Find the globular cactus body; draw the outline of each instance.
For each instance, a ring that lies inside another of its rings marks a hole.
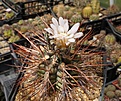
[[[113,5],[108,8],[107,9],[107,13],[106,11],[107,15],[110,15],[115,14],[120,12],[119,7],[117,5]]]
[[[87,6],[83,8],[82,13],[83,18],[89,18],[92,13],[92,8],[89,6]]]
[[[116,90],[115,93],[117,97],[121,97],[121,90]]]
[[[77,8],[81,8],[80,7],[82,8],[86,6],[87,0],[73,0],[74,4]]]
[[[113,85],[108,85],[107,88],[109,91],[115,91],[116,89],[117,88]]]
[[[92,0],[91,2],[92,10],[93,8],[93,13],[98,14],[100,10],[100,2],[97,0]]]
[[[74,23],[81,22],[82,20],[82,16],[80,14],[76,14],[71,17],[71,21]]]
[[[109,98],[113,98],[115,95],[116,94],[112,91],[108,91],[106,94]]]
[[[114,43],[115,45],[116,40],[115,36],[112,34],[107,34],[105,37],[105,43],[113,45]]]
[[[89,20],[93,21],[94,20],[98,20],[99,18],[100,17],[96,14],[92,14],[89,19]]]

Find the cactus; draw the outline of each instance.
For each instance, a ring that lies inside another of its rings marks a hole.
[[[120,63],[121,61],[121,55],[118,59],[118,63]]]
[[[100,4],[99,0],[92,0],[91,2],[91,6],[93,10],[93,13],[98,14],[100,10]]]
[[[58,40],[48,39],[49,35],[48,33],[41,33],[37,29],[38,33],[37,38],[35,37],[37,39],[31,38],[29,39],[23,34],[32,44],[32,48],[27,48],[23,48],[19,49],[19,46],[17,49],[21,56],[21,61],[23,57],[24,58],[27,58],[26,64],[28,63],[27,67],[25,66],[26,71],[25,75],[21,79],[21,81],[20,88],[16,97],[16,101],[18,101],[18,99],[22,99],[22,101],[28,101],[26,100],[33,101],[46,101],[45,99],[47,98],[47,101],[70,101],[76,100],[81,101],[81,99],[85,99],[85,98],[81,92],[82,91],[87,95],[88,99],[87,101],[89,101],[89,99],[93,99],[97,98],[97,93],[99,94],[100,90],[102,86],[102,77],[100,78],[95,71],[95,69],[93,70],[92,69],[88,70],[87,66],[89,61],[90,66],[96,64],[96,70],[101,72],[102,74],[102,68],[97,68],[97,63],[102,63],[101,61],[102,59],[102,55],[100,56],[101,60],[97,59],[97,58],[92,61],[94,57],[92,58],[92,53],[87,57],[87,50],[85,54],[85,51],[83,56],[83,52],[83,51],[79,50],[79,52],[75,54],[76,50],[78,50],[78,46],[82,45],[87,38],[88,41],[88,38],[84,37],[84,39],[81,43],[77,38],[77,42],[76,45],[73,43],[68,47],[64,50],[57,48],[56,41]],[[73,95],[72,94],[74,87],[78,87],[78,96],[77,94],[75,95],[79,97],[75,99]],[[93,52],[93,55],[96,55],[95,58],[98,53]],[[99,55],[105,53],[103,52],[99,52]],[[88,48],[89,47],[83,47],[84,50]],[[81,63],[83,66],[83,62],[85,67],[81,66]],[[40,42],[44,43],[41,46]],[[95,75],[93,78],[93,71]],[[55,41],[55,44],[51,43]],[[81,91],[80,90],[83,85],[83,87]],[[63,19],[62,23],[65,21]],[[33,31],[32,29],[33,33],[34,35],[34,29]],[[63,35],[67,33],[62,33]],[[48,56],[50,58],[47,58],[47,54]],[[95,60],[99,60],[100,62],[99,62]],[[94,88],[92,87],[96,88],[98,89],[92,89]],[[77,47],[74,46],[78,45]],[[96,79],[101,78],[98,80]],[[21,25],[24,26],[26,25]],[[36,36],[36,31],[35,34]]]
[[[120,11],[117,5],[113,4],[115,5],[113,5],[106,9],[108,10],[106,12],[108,16],[109,15],[115,14],[120,12]]]
[[[9,30],[5,30],[3,33],[3,36],[6,38],[8,38],[14,35],[14,31],[11,29],[7,29]]]
[[[117,63],[121,63],[121,56],[119,57],[118,58]],[[121,66],[118,67],[121,68]]]
[[[18,24],[17,23],[13,23],[15,24],[12,24],[12,28],[18,28]]]
[[[106,94],[108,90],[107,87],[105,87],[104,92]]]
[[[56,13],[58,12],[58,6],[60,5],[57,5],[53,7],[53,12]]]
[[[5,14],[5,18],[8,19],[12,18],[14,15],[14,13],[12,12],[6,12]]]
[[[87,0],[74,0],[73,3],[75,7],[80,8],[80,7],[83,8],[86,6]]]
[[[108,85],[107,87],[108,91],[115,91],[116,89],[117,88],[113,85]]]
[[[100,17],[96,14],[92,14],[89,18],[89,20],[93,21],[94,20],[98,20],[99,18]]]
[[[106,95],[110,98],[113,98],[115,95],[116,94],[112,91],[107,91]]]
[[[29,27],[24,25],[20,27],[20,31],[23,33],[27,32],[29,29]]]
[[[121,25],[119,25],[115,27],[117,31],[121,32]]]
[[[71,21],[74,23],[81,22],[82,20],[82,16],[80,14],[76,14],[71,17]]]
[[[112,34],[107,34],[104,39],[105,43],[112,45],[114,45],[116,43],[116,39],[114,35]]]
[[[58,5],[57,10],[58,11],[56,11],[58,16],[63,16],[63,12],[65,8],[63,4],[59,4],[61,5]]]
[[[69,11],[70,10],[70,6],[68,5],[66,5],[64,9],[65,11]]]
[[[119,56],[118,57],[117,53],[111,53],[110,56],[110,58],[113,63],[117,63],[117,60]]]
[[[71,19],[71,17],[72,17],[74,13],[70,10],[71,11],[64,11],[63,13],[63,17],[67,19]]]
[[[19,20],[18,24],[20,25],[24,24],[24,20]]]
[[[118,84],[120,88],[121,86],[121,78],[116,79],[118,80]]]
[[[11,36],[8,41],[10,43],[18,41],[20,38],[18,35],[13,35],[15,36]]]
[[[121,90],[116,90],[115,93],[117,97],[121,97]]]
[[[92,13],[92,8],[89,6],[87,6],[83,8],[82,13],[83,18],[89,18]]]

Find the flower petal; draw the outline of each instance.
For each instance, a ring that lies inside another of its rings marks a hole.
[[[49,36],[50,39],[54,38],[54,36]]]
[[[53,30],[57,30],[57,28],[54,24],[50,24],[50,25]]]
[[[66,23],[64,25],[64,31],[66,34],[69,29],[69,25],[67,20]]]
[[[53,32],[51,28],[45,28],[43,29],[49,33],[53,34]]]
[[[61,26],[59,26],[58,29],[59,33],[64,33],[64,28]]]
[[[70,34],[70,35],[65,38],[69,38],[67,39],[72,38],[73,38],[74,34]]]
[[[67,33],[68,34],[76,33],[80,25],[80,23],[77,23],[74,25],[73,26]]]
[[[66,19],[64,19],[64,24],[68,22],[68,20]]]
[[[69,42],[75,42],[75,39],[73,38],[68,39]]]
[[[77,33],[74,35],[74,38],[79,38],[83,36],[83,33],[81,32]]]
[[[59,25],[63,27],[64,27],[64,19],[61,17],[59,17]]]
[[[54,30],[53,34],[54,32],[54,35],[58,35],[58,34],[57,30]]]
[[[52,20],[53,24],[57,27],[58,26],[58,22],[53,16]]]

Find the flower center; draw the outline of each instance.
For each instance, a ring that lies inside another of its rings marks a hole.
[[[65,37],[66,35],[67,37],[67,33],[60,33],[60,35]]]
[[[59,32],[58,37],[56,40],[56,44],[58,48],[66,48],[67,37],[66,39],[67,35],[68,37],[67,33],[60,33]]]

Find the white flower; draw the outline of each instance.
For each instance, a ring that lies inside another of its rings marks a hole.
[[[57,46],[59,46],[61,48],[68,46],[70,43],[74,43],[76,38],[79,38],[84,35],[83,34],[82,32],[78,32],[77,34],[77,31],[80,25],[80,23],[77,23],[74,25],[73,26],[69,31],[69,27],[68,20],[66,19],[61,18],[63,17],[59,17],[59,22],[54,18],[52,18],[52,20],[53,24],[50,24],[50,28],[45,28],[44,30],[51,34],[49,37],[51,39],[53,39],[54,37]]]

